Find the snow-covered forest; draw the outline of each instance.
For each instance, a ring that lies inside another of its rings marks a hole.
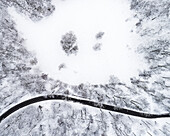
[[[150,119],[128,115],[123,113],[119,113],[102,109],[102,104],[105,104],[142,113],[157,114],[166,114],[170,116],[170,26],[170,0],[57,0],[2,0],[0,3],[0,116],[11,108],[17,104],[38,96],[57,95],[72,97],[76,99],[92,101],[101,104],[101,108],[92,107],[85,104],[64,100],[52,100],[39,102],[27,105],[11,114],[0,122],[0,136],[87,136],[170,136],[170,117]]]

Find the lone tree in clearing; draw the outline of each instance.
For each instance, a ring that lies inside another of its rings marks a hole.
[[[76,54],[78,50],[77,41],[76,43],[77,39],[75,35],[71,30],[70,32],[69,32],[62,36],[62,40],[60,42],[63,49],[67,55],[74,54]]]
[[[100,32],[98,33],[97,33],[95,37],[96,37],[97,40],[102,39],[104,34],[106,34],[104,32]]]

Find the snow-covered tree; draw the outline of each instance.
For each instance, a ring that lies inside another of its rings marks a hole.
[[[67,55],[74,54],[76,54],[78,52],[77,39],[76,35],[71,31],[62,36],[62,40],[60,41],[61,43],[62,48],[65,52]]]

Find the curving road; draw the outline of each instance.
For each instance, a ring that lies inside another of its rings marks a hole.
[[[2,121],[10,115],[16,111],[31,104],[32,104],[43,101],[50,100],[61,100],[70,101],[78,103],[89,106],[106,110],[114,112],[122,113],[122,114],[134,116],[138,117],[151,119],[155,118],[159,118],[170,117],[170,113],[160,114],[152,114],[140,112],[135,111],[127,109],[117,107],[109,105],[96,102],[95,102],[88,100],[78,98],[74,98],[69,96],[61,95],[44,95],[46,96],[41,96],[33,98],[30,99],[22,102],[14,106],[0,116],[0,122]]]

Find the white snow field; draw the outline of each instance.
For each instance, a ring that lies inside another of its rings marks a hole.
[[[110,75],[113,75],[117,77],[123,82],[130,82],[129,78],[138,75],[138,71],[147,68],[141,56],[134,52],[138,44],[139,38],[135,32],[130,31],[135,29],[135,24],[138,20],[133,19],[129,4],[127,0],[53,0],[53,4],[55,5],[55,10],[53,14],[38,22],[34,22],[27,18],[16,12],[14,8],[9,8],[9,12],[16,23],[16,26],[19,31],[26,40],[25,45],[29,51],[35,52],[38,60],[38,64],[41,70],[52,78],[58,80],[74,85],[82,83],[87,83],[95,84],[108,83]],[[77,55],[73,54],[68,56],[63,50],[60,43],[62,36],[70,31],[73,31],[77,38],[77,44],[79,49]],[[100,51],[96,51],[92,48],[97,42],[102,44]],[[103,39],[96,39],[95,37],[98,32],[104,32]],[[59,71],[58,66],[63,63],[67,66]]]

